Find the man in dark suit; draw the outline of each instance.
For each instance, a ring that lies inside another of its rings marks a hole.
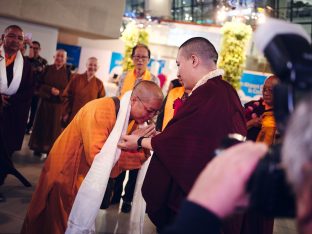
[[[32,96],[33,94],[34,84],[32,76],[31,65],[27,59],[24,59],[20,51],[24,40],[24,34],[22,29],[16,25],[11,25],[6,28],[2,37],[2,41],[3,43],[0,48],[1,61],[0,62],[0,95],[1,99],[0,106],[0,168],[0,185],[3,184],[7,174],[12,174],[18,177],[23,182],[22,176],[14,168],[11,159],[10,159],[14,151],[21,149]]]

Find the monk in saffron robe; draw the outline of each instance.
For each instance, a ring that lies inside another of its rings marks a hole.
[[[64,102],[64,108],[62,116],[62,122],[66,125],[73,119],[76,114],[80,109],[82,107],[88,102],[95,99],[100,98],[105,96],[105,90],[102,81],[94,75],[98,69],[98,63],[97,58],[93,57],[89,57],[87,64],[87,71],[82,74],[78,74],[72,77],[63,94]]]
[[[37,186],[32,198],[23,226],[21,233],[34,234],[64,234],[67,226],[67,222],[76,194],[92,163],[95,156],[101,149],[106,140],[110,134],[116,122],[116,107],[118,104],[111,98],[107,97],[94,100],[85,105],[78,113],[58,138],[50,151],[49,156],[44,166]],[[130,115],[130,119],[135,121],[140,125],[154,116],[151,112],[155,113],[161,106],[163,95],[159,87],[154,83],[150,81],[144,81],[137,85],[133,91],[130,101],[131,108]],[[149,113],[144,107],[148,107]]]
[[[262,91],[263,95],[263,102],[258,102],[263,106],[258,106],[253,108],[253,113],[249,113],[252,119],[248,119],[247,124],[248,132],[255,133],[253,132],[258,132],[257,136],[252,136],[255,134],[249,134],[250,137],[256,137],[252,139],[258,142],[262,142],[269,146],[275,143],[277,136],[277,129],[273,111],[273,87],[280,81],[277,77],[273,75],[268,77],[265,81]],[[274,226],[274,218],[266,217],[254,211],[248,211],[245,216],[244,221],[243,230],[242,234],[247,234],[251,233],[256,234],[272,234]],[[259,113],[256,113],[258,109],[263,111]],[[252,109],[247,107],[246,111],[250,110]]]
[[[159,230],[172,222],[180,207],[182,201],[188,194],[196,178],[205,166],[214,156],[214,151],[219,145],[223,138],[230,133],[239,133],[246,136],[246,126],[242,107],[238,95],[231,85],[222,79],[222,70],[215,68],[218,55],[213,45],[206,38],[196,37],[190,39],[182,44],[177,55],[178,76],[182,81],[186,89],[192,90],[187,99],[179,109],[162,133],[152,138],[144,138],[139,141],[143,147],[154,151],[142,188],[142,193],[147,205],[146,210],[151,220]],[[240,233],[241,217],[235,217],[227,221],[223,227],[224,233]],[[132,149],[137,147],[139,136],[127,135],[119,145],[123,149]]]
[[[69,81],[68,72],[66,66],[66,61],[67,55],[66,51],[62,50],[57,50],[54,63],[55,64],[47,66],[44,74],[40,82],[40,87],[38,93],[38,95],[40,98],[39,104],[34,124],[32,133],[30,138],[29,145],[30,149],[34,150],[36,154],[45,153],[49,152],[54,142],[61,132],[62,128],[61,127],[62,101],[62,95]]]

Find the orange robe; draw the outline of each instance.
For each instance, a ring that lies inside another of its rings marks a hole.
[[[139,151],[135,150],[131,151],[121,151],[121,153],[119,159],[116,163],[112,169],[110,176],[111,178],[115,178],[120,175],[123,171],[136,169],[140,169],[143,164],[147,159],[150,155],[150,151],[148,150],[143,149]],[[138,126],[133,119],[129,124],[128,126],[127,133],[130,136],[132,132],[138,128]]]
[[[34,234],[64,234],[67,226],[67,222],[74,200],[82,181],[86,175],[96,154],[99,152],[113,128],[116,121],[115,105],[112,98],[101,98],[90,102],[79,111],[73,120],[57,139],[52,148],[43,168],[38,184],[34,193],[26,215],[21,233]]]
[[[103,84],[101,80],[96,77],[94,77],[88,81],[87,73],[86,73],[76,75],[72,78],[64,91],[63,95],[64,99],[64,109],[63,116],[68,114],[69,118],[67,122],[69,123],[83,106],[90,101],[95,99],[100,98],[105,96],[105,92]]]

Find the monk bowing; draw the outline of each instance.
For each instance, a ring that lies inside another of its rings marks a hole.
[[[128,126],[129,120],[135,120],[139,125],[153,117],[160,107],[163,100],[163,95],[161,89],[154,83],[150,81],[142,81],[134,88],[133,93],[129,92],[125,94],[125,98],[129,98],[129,102],[120,101],[120,108],[118,108],[119,103],[118,99],[106,97],[94,100],[85,105],[76,115],[55,142],[44,165],[38,184],[32,198],[23,226],[21,233],[37,234],[63,234],[66,230],[68,218],[78,190],[89,170],[95,157],[100,151],[102,147],[110,137],[117,137],[110,133],[115,129],[116,117],[116,113],[119,109],[117,124],[119,119],[120,113],[128,112],[124,120],[127,121],[124,126]],[[95,209],[99,209],[103,196],[99,200],[99,205]],[[117,148],[117,141],[115,145],[108,146]],[[112,168],[108,168],[108,174]],[[83,200],[89,204],[89,200]],[[109,157],[109,154],[102,157]],[[100,178],[100,182],[105,180]]]

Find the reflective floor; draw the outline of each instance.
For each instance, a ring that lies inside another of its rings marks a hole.
[[[29,150],[27,146],[29,140],[29,136],[26,136],[24,140],[23,150],[14,153],[13,160],[17,169],[31,182],[33,186],[29,188],[24,187],[16,178],[10,175],[7,178],[4,185],[0,187],[0,193],[4,194],[6,198],[5,202],[0,203],[0,234],[8,234],[19,233],[22,225],[26,210],[31,198],[31,195],[38,180],[44,160],[32,155],[34,154]],[[129,222],[130,214],[121,213],[119,205],[114,205],[106,210],[100,210],[96,222],[96,227],[97,233],[114,233],[123,234],[127,232],[129,228]],[[275,220],[274,234],[296,234],[295,223],[291,220]],[[146,216],[143,231],[144,234],[157,234],[154,226]]]

